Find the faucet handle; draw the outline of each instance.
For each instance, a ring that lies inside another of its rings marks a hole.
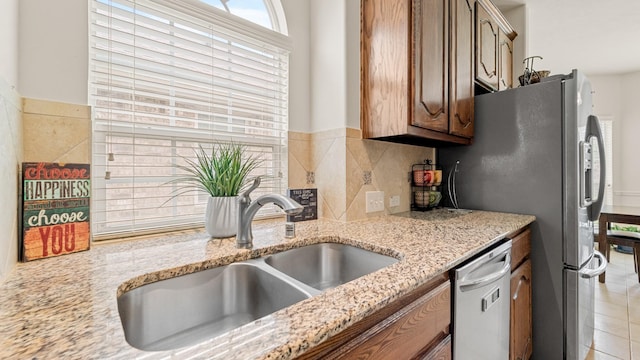
[[[247,190],[243,192],[241,196],[244,198],[248,198],[251,192],[258,188],[261,182],[261,177],[257,176],[259,177],[256,177],[253,183]]]

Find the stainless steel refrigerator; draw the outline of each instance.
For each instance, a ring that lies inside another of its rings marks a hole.
[[[605,168],[604,151],[599,122],[592,112],[591,85],[584,75],[575,70],[570,74],[551,77],[540,83],[475,97],[475,137],[471,146],[443,148],[438,150],[439,161],[448,175],[458,161],[455,185],[458,204],[460,208],[531,214],[538,218],[532,225],[531,259],[532,263],[533,358],[542,360],[565,359],[584,359],[592,343],[594,328],[594,293],[596,277],[606,269],[606,261],[602,254],[594,250],[594,235],[593,222],[597,220],[603,201]]]

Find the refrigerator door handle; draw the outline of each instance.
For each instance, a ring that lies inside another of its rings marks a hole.
[[[600,265],[595,269],[584,269],[579,271],[581,277],[584,278],[593,278],[600,275],[600,274],[604,273],[608,264],[606,259],[604,255],[598,251],[594,249],[594,256],[599,259],[600,263]]]
[[[606,161],[605,150],[602,133],[600,127],[598,118],[594,115],[590,115],[588,118],[587,132],[588,130],[587,141],[592,136],[597,139],[599,156],[599,186],[597,198],[589,207],[589,220],[594,221],[598,220],[603,205],[606,177]]]

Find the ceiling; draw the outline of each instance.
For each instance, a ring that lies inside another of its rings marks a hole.
[[[528,56],[539,55],[544,58],[534,65],[537,70],[547,69],[554,73],[568,73],[575,67],[590,75],[621,74],[640,71],[640,0],[492,0],[504,12],[521,5],[526,5],[528,24]]]

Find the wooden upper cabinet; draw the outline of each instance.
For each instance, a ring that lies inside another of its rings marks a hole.
[[[466,0],[361,0],[361,126],[364,137],[431,146],[438,146],[446,144],[470,144],[473,136],[473,6]],[[465,21],[460,30],[458,21]]]
[[[443,132],[447,132],[449,128],[449,22],[449,0],[423,0],[414,2],[413,13],[414,57],[413,75],[414,85],[414,97],[413,116],[411,120],[411,125],[419,127]]]
[[[511,26],[500,12],[490,0],[476,0],[475,37],[475,80],[481,87],[489,91],[504,90],[513,87],[513,41],[517,35]]]
[[[476,2],[476,52],[475,56],[476,62],[476,80],[483,85],[491,90],[498,90],[498,49],[497,49],[499,33],[498,25],[481,2]]]
[[[498,44],[501,29],[508,40],[512,40],[515,35],[499,12],[489,0],[361,0],[361,127],[364,138],[371,138],[437,147],[448,144],[471,144],[474,133],[474,98],[477,83],[495,92],[499,87],[499,77],[511,78],[511,70],[500,72],[499,64],[511,64],[511,59],[499,59]],[[505,52],[511,54],[511,44]]]
[[[361,0],[361,126],[364,138],[375,138],[395,136],[407,133],[409,101],[409,85],[410,25],[409,16],[411,9],[411,0],[390,1],[376,0]]]
[[[513,87],[513,42],[505,33],[502,29],[500,29],[498,38],[499,44],[499,86],[498,90],[505,90]]]
[[[451,134],[467,138],[472,138],[474,134],[474,47],[473,39],[474,9],[473,0],[452,0],[450,10],[453,21],[451,28],[450,45],[450,56],[449,107],[450,113],[449,130]]]

